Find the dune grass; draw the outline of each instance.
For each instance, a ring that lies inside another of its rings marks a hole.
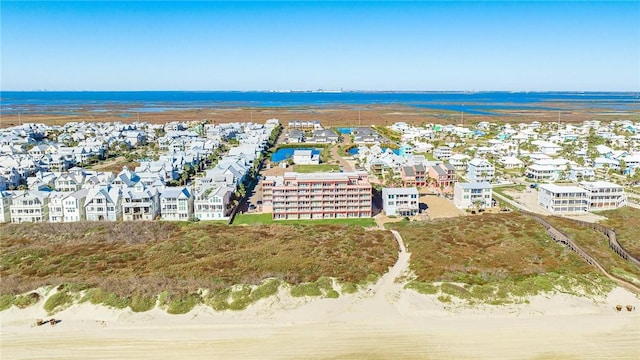
[[[15,303],[13,296],[44,286],[66,285],[48,300],[47,309],[55,311],[76,297],[81,300],[117,308],[131,307],[135,311],[145,311],[153,307],[157,299],[159,305],[174,313],[187,311],[198,303],[210,301],[206,297],[196,293],[197,289],[209,289],[214,295],[237,284],[253,285],[258,287],[247,293],[233,294],[234,298],[229,298],[227,308],[244,308],[247,304],[276,293],[281,281],[294,285],[317,281],[320,277],[335,278],[339,282],[359,283],[380,276],[395,262],[397,252],[395,242],[389,232],[363,231],[361,226],[329,224],[309,226],[304,224],[288,225],[277,224],[243,227],[233,227],[209,223],[193,223],[186,226],[157,222],[137,223],[112,223],[42,224],[12,225],[0,226],[1,249],[0,266],[0,293],[4,294],[1,305]]]
[[[481,301],[498,303],[511,301],[511,296],[527,296],[549,291],[579,292],[589,280],[599,284],[596,290],[606,291],[611,288],[611,281],[601,278],[597,271],[568,249],[552,240],[546,233],[543,227],[531,219],[517,213],[504,214],[484,214],[480,216],[454,218],[433,222],[409,222],[391,223],[386,226],[399,231],[412,253],[410,267],[416,277],[405,286],[426,294],[439,294],[446,302],[455,297],[475,302]],[[457,285],[435,286],[439,282],[446,283],[465,284],[462,288]]]

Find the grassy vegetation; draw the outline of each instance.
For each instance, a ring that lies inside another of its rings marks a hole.
[[[339,165],[329,164],[319,164],[317,165],[294,165],[294,172],[304,173],[325,172],[339,172]]]
[[[575,290],[588,280],[599,281],[603,284],[598,289],[606,290],[610,280],[600,279],[595,269],[569,250],[553,241],[538,223],[518,213],[503,214],[484,214],[480,216],[456,218],[429,223],[419,222],[389,223],[388,227],[398,230],[412,253],[410,268],[417,277],[406,286],[426,294],[440,293],[445,301],[450,300],[452,296],[473,301],[484,300],[497,303],[509,301],[512,294],[525,296],[549,290],[570,292]],[[435,288],[434,282],[467,284],[462,288],[448,286]]]
[[[607,271],[631,281],[640,286],[640,269],[633,264],[623,259],[609,248],[608,238],[600,232],[588,227],[576,226],[574,222],[568,219],[557,217],[547,217],[549,222],[563,231],[575,242],[597,260]]]
[[[628,207],[624,207],[614,210],[600,212],[597,214],[607,217],[607,220],[602,223],[603,225],[614,228],[616,232],[617,239],[622,246],[631,254],[640,259],[640,237],[637,230],[640,226],[640,209]]]
[[[12,296],[44,286],[64,285],[58,293],[48,299],[46,308],[55,311],[75,298],[118,308],[130,307],[135,311],[147,311],[156,303],[174,313],[186,311],[200,302],[212,302],[211,297],[225,298],[230,309],[245,307],[249,303],[275,293],[281,281],[291,284],[314,283],[323,276],[334,278],[341,283],[358,283],[379,277],[395,262],[397,251],[395,242],[389,232],[365,231],[359,226],[315,223],[311,226],[297,223],[293,226],[277,224],[245,227],[233,227],[208,223],[192,223],[185,225],[159,222],[117,223],[25,224],[0,226],[0,278],[0,293],[4,295],[0,305],[15,304],[17,298]],[[233,284],[259,285],[250,292],[230,290]],[[199,289],[210,289],[209,295],[194,293]],[[319,282],[325,287],[326,279]],[[322,290],[327,297],[328,290]]]
[[[74,296],[63,290],[56,293],[50,296],[45,302],[43,306],[46,311],[50,314],[66,309],[69,306],[73,304],[74,300]]]
[[[383,126],[373,126],[376,132],[380,133],[379,134],[393,142],[401,142],[401,133],[390,129],[390,128]]]
[[[512,185],[508,186],[493,187],[493,192],[495,192],[511,200],[514,200],[512,196],[504,192],[521,192],[526,190],[526,186],[524,185]]]

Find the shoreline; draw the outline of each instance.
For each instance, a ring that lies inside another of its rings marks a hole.
[[[37,357],[43,359],[70,358],[223,358],[247,359],[258,358],[294,359],[299,358],[326,359],[393,358],[464,359],[529,358],[580,359],[611,357],[620,359],[635,358],[640,347],[640,311],[615,311],[615,304],[640,306],[638,297],[621,288],[616,288],[606,296],[590,298],[557,293],[528,297],[529,303],[502,305],[483,305],[465,306],[455,302],[450,305],[441,304],[434,295],[424,295],[403,287],[400,283],[385,283],[385,279],[380,279],[373,294],[365,290],[331,299],[327,298],[293,298],[284,287],[276,295],[260,300],[241,311],[217,311],[200,304],[185,315],[172,315],[157,307],[147,312],[135,313],[129,309],[119,310],[87,303],[77,304],[51,316],[42,307],[43,299],[36,305],[23,309],[13,307],[0,313],[2,356],[14,359]],[[55,326],[35,326],[35,319],[53,317],[62,321]]]

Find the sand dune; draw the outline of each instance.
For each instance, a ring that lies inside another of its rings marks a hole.
[[[41,305],[21,310],[14,307],[1,313],[1,350],[3,359],[110,359],[115,358],[300,359],[512,359],[516,358],[553,359],[596,359],[600,358],[637,359],[640,354],[640,313],[614,310],[616,304],[631,304],[640,309],[639,298],[619,287],[605,298],[594,300],[562,294],[532,297],[529,304],[501,306],[483,306],[469,307],[453,304],[446,307],[433,297],[402,289],[402,284],[388,281],[395,277],[380,280],[372,289],[334,299],[292,298],[284,288],[276,296],[261,300],[242,312],[220,312],[201,306],[184,315],[169,315],[159,308],[143,313],[134,313],[129,310],[115,310],[88,304],[75,305],[55,315],[61,322],[55,326],[34,326],[35,318],[48,318]]]

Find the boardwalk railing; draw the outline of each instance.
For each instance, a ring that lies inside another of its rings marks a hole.
[[[573,241],[569,236],[551,224],[541,216],[535,213],[522,210],[520,210],[521,213],[530,217],[545,227],[549,235],[556,241],[566,246],[580,256],[588,263],[596,268],[605,275],[623,287],[637,294],[640,294],[640,287],[634,283],[610,273],[594,258]],[[625,250],[620,247],[623,252]],[[588,223],[590,225],[594,225],[589,223]]]
[[[610,249],[622,258],[630,262],[639,267],[640,267],[640,259],[639,259],[628,252],[617,240],[617,235],[614,229],[604,226],[600,224],[592,223],[580,220],[570,219],[574,222],[584,227],[589,227],[604,234],[608,239]]]

